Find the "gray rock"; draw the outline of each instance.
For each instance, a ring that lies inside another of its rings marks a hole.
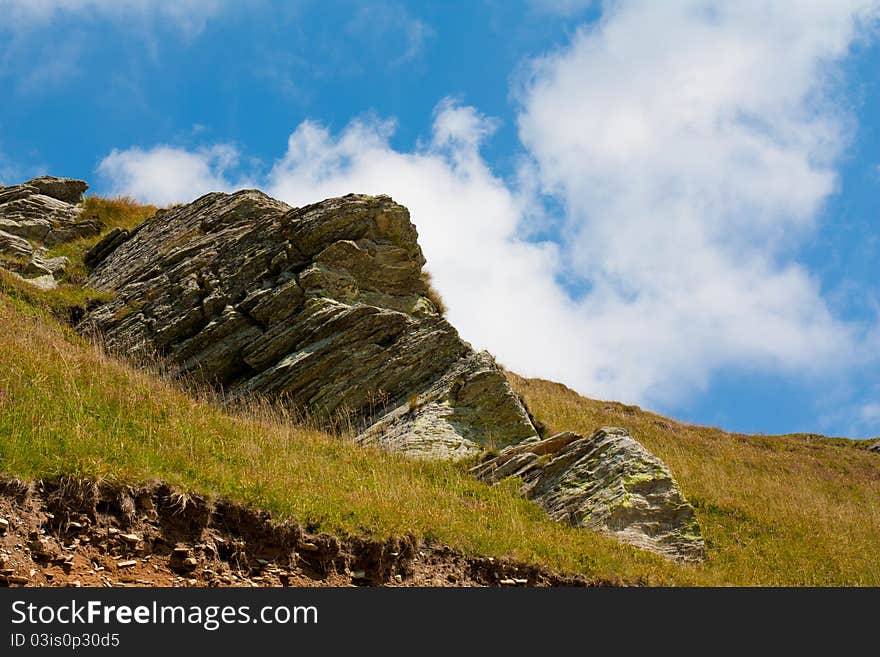
[[[17,258],[29,258],[33,252],[33,248],[27,240],[21,237],[0,230],[0,254]]]
[[[88,185],[85,181],[66,178],[61,178],[50,176],[43,176],[29,180],[26,184],[36,188],[40,194],[62,201],[69,204],[77,204],[82,202],[84,193],[88,189]]]
[[[880,441],[877,441],[871,445],[867,448],[869,452],[872,452],[880,454]]]
[[[100,263],[129,237],[130,233],[128,230],[117,227],[111,230],[96,244],[84,255],[84,264],[93,270]]]
[[[40,276],[48,274],[57,277],[63,274],[69,264],[69,258],[63,257],[46,258],[44,250],[40,249],[34,252],[23,272],[24,276]]]
[[[471,472],[485,481],[495,483],[508,477],[519,477],[522,482],[522,492],[546,510],[551,518],[575,526],[598,530],[625,542],[680,561],[696,561],[703,558],[705,546],[693,508],[687,501],[665,465],[630,436],[625,429],[604,427],[587,438],[568,431],[543,440],[530,439],[509,447],[475,467]]]
[[[129,235],[120,233],[105,238],[86,257],[94,268],[88,283],[94,288],[116,292],[113,300],[88,314],[85,327],[98,329],[111,349],[136,356],[165,358],[177,376],[198,377],[223,387],[230,398],[268,396],[305,411],[322,422],[351,424],[360,442],[400,450],[410,455],[435,458],[460,458],[490,446],[506,446],[537,434],[525,409],[490,355],[476,353],[441,315],[430,300],[422,274],[424,259],[408,211],[387,197],[351,195],[295,209],[252,189],[232,194],[211,193],[190,204],[159,212]]]
[[[530,437],[535,434],[523,405],[510,402],[514,395],[505,376],[488,352],[479,352],[460,359],[429,387],[400,406],[383,415],[381,419],[358,436],[359,442],[390,448],[412,456],[448,454],[463,457],[478,453],[481,448],[492,448],[510,443],[509,436]]]
[[[13,275],[36,288],[43,290],[50,290],[55,289],[58,285],[58,283],[54,277],[50,274],[41,275],[36,277],[28,278],[23,277],[17,274],[13,273]]]
[[[80,221],[75,221],[68,223],[58,223],[54,225],[52,229],[45,237],[44,242],[46,246],[51,247],[80,239],[95,237],[100,234],[103,227],[102,223],[95,219],[88,219]]]
[[[27,240],[31,246],[53,246],[84,237],[92,237],[100,233],[102,226],[94,219],[80,219],[82,208],[63,199],[80,199],[87,185],[81,181],[48,177],[42,177],[17,186],[0,188],[0,231]]]

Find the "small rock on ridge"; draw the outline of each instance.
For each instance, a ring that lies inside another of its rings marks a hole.
[[[26,184],[36,188],[40,194],[74,205],[82,202],[84,193],[88,189],[88,185],[85,181],[66,178],[60,178],[52,176],[42,176],[28,181]]]
[[[621,428],[605,427],[587,437],[571,432],[564,432],[544,440],[532,439],[507,448],[474,468],[472,473],[491,484],[513,475],[522,479],[522,492],[541,506],[555,520],[600,531],[623,541],[679,561],[699,561],[704,557],[705,545],[694,511],[665,465]]]

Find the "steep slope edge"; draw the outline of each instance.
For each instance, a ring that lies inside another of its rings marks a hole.
[[[407,537],[380,539],[369,536],[341,536],[310,533],[298,523],[277,521],[270,514],[221,498],[210,498],[187,493],[161,482],[132,486],[79,478],[61,478],[32,482],[0,477],[0,587],[7,586],[323,586],[374,585],[397,586],[570,586],[605,585],[613,582],[551,572],[538,566],[507,560],[468,555],[444,545]]]

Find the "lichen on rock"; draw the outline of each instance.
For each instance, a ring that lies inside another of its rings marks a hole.
[[[625,429],[605,427],[587,437],[571,432],[564,432],[544,440],[532,439],[507,448],[476,466],[472,472],[481,479],[493,483],[509,477],[519,477],[522,482],[522,492],[545,509],[551,518],[575,526],[597,530],[634,545],[680,561],[697,561],[704,557],[705,546],[693,508],[686,499],[666,466],[629,435]]]

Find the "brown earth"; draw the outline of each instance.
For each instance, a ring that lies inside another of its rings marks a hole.
[[[146,587],[177,586],[575,586],[621,584],[555,573],[538,566],[466,555],[443,545],[421,542],[409,537],[379,540],[364,536],[338,537],[327,534],[312,534],[296,523],[275,522],[269,514],[223,500],[210,500],[177,491],[162,482],[135,487],[77,479],[66,479],[29,483],[16,479],[0,479],[0,586]]]

